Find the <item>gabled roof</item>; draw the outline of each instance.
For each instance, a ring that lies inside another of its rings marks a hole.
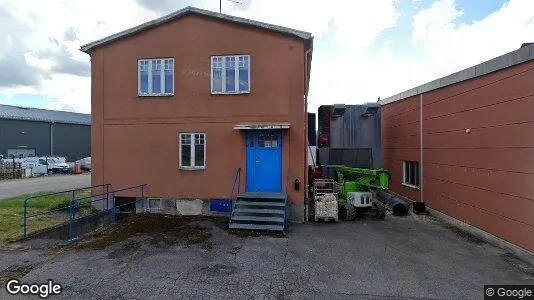
[[[89,53],[96,48],[130,36],[177,19],[190,14],[195,14],[244,25],[250,26],[294,36],[306,40],[310,40],[313,38],[311,33],[285,27],[233,16],[196,8],[190,6],[162,17],[112,35],[96,41],[87,44],[80,47],[80,50],[84,52]]]
[[[5,105],[0,104],[0,119],[22,120],[61,123],[72,124],[91,125],[91,118],[90,114],[75,113],[71,112],[50,110],[33,108]]]

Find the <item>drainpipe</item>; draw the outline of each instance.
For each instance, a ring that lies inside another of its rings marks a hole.
[[[420,201],[413,204],[413,209],[414,213],[419,214],[427,214],[424,201],[424,185],[423,172],[424,168],[423,167],[424,163],[423,150],[423,92],[420,95],[420,158],[419,171],[420,197]]]
[[[304,172],[306,180],[303,180],[303,187],[305,205],[304,206],[305,211],[304,212],[304,222],[308,222],[308,187],[308,179],[306,175],[308,170],[307,163],[308,162],[307,157],[308,148],[309,144],[307,132],[308,128],[307,125],[304,129],[306,142],[306,147],[304,147],[304,156],[305,160],[304,167]],[[308,58],[313,49],[311,46],[305,53],[304,61],[305,63],[305,76],[304,81],[305,79],[304,86],[305,91],[304,98],[304,105],[305,103],[304,116],[305,124],[307,124],[308,118],[307,114],[308,102],[308,89],[309,89]]]
[[[420,96],[420,162],[421,160],[420,167],[420,190],[421,194],[420,197],[420,201],[424,203],[424,181],[423,171],[424,167],[423,152],[423,92]]]

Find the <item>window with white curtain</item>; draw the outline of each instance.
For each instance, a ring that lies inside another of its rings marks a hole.
[[[248,93],[250,92],[250,55],[231,55],[229,56],[212,56],[211,61],[211,90],[212,94],[225,94]]]
[[[174,94],[174,58],[164,58],[162,59],[140,59],[138,62],[138,96],[166,96]]]

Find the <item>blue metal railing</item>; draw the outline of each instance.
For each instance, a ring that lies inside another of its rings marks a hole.
[[[236,171],[233,182],[233,184],[230,195],[231,205],[232,211],[234,210],[235,200],[240,193],[240,179],[241,167],[239,167]],[[237,192],[234,197],[234,192],[236,188],[237,185]],[[228,222],[230,222],[230,218]]]
[[[284,218],[284,230],[287,230],[288,226],[288,198],[289,182],[291,175],[291,170],[288,170],[287,173],[285,189],[285,203],[284,207],[285,211]]]
[[[22,227],[23,227],[23,238],[27,238],[28,219],[34,217],[46,215],[58,211],[63,211],[68,209],[68,229],[67,233],[69,241],[74,238],[74,226],[75,222],[88,218],[99,216],[105,213],[111,213],[111,224],[114,225],[117,223],[117,209],[121,207],[141,201],[145,204],[145,192],[146,184],[131,186],[117,190],[109,191],[110,184],[104,184],[72,190],[47,194],[26,198],[23,204],[24,208]],[[28,215],[27,211],[28,207],[27,202],[31,199],[65,193],[69,193],[72,192],[72,197],[67,206],[60,207],[49,211]],[[138,199],[129,203],[118,205],[115,200],[117,193],[127,191],[136,190],[140,190],[141,197]],[[100,201],[102,201],[101,209],[97,209],[97,211],[86,215],[77,216],[78,209],[80,206],[80,201],[82,206],[93,207],[93,204]],[[99,187],[105,187],[105,192],[98,194],[92,194],[89,196],[78,198],[75,197],[75,191],[90,189],[92,190]],[[110,207],[109,203],[110,197],[112,201],[112,205]]]
[[[100,184],[102,185],[97,185],[86,187],[68,190],[40,195],[30,197],[26,198],[23,202],[23,218],[22,222],[23,232],[23,237],[26,238],[27,236],[27,222],[28,218],[37,216],[47,214],[51,212],[59,211],[64,209],[67,207],[62,207],[45,213],[41,213],[28,216],[28,201],[30,200],[42,198],[50,196],[64,194],[68,193],[72,193],[71,199],[75,199],[75,195],[76,191],[88,190],[89,189],[93,190],[93,189],[101,187],[105,187],[107,193],[109,192],[109,188],[110,184]]]
[[[236,184],[237,186],[237,192],[236,196],[240,194],[240,179],[241,167],[239,167],[236,171],[236,172],[233,183],[232,189],[230,194],[230,198],[233,199],[234,199],[234,192],[236,188]]]

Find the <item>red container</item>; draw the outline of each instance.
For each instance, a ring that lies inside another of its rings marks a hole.
[[[79,163],[75,163],[74,168],[75,174],[81,174],[81,164]]]

